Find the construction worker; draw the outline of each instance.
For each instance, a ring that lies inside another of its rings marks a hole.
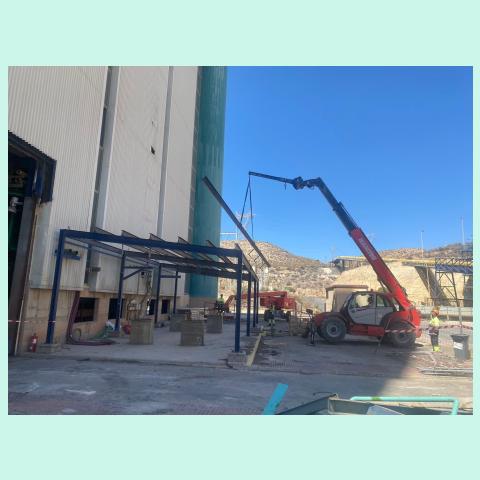
[[[274,309],[274,305],[272,304],[268,310],[267,308],[264,312],[264,321],[267,322],[267,325],[272,328],[274,328],[275,324]]]
[[[429,323],[429,333],[431,341],[433,352],[440,352],[439,342],[439,338],[440,320],[438,317],[439,311],[438,307],[434,307],[431,312],[431,319]]]
[[[224,310],[225,304],[224,300],[223,295],[222,293],[219,298],[217,300],[216,304],[216,308],[221,314]]]

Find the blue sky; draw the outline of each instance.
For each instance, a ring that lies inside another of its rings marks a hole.
[[[241,211],[250,170],[285,177],[322,178],[379,250],[419,246],[422,229],[425,249],[461,241],[461,220],[463,216],[466,241],[472,236],[472,69],[465,67],[228,67],[223,196],[233,210]],[[296,254],[325,260],[338,255],[358,255],[359,251],[319,191],[306,189],[297,191],[280,183],[252,177],[252,192],[255,239],[272,242]],[[233,223],[223,214],[222,232],[233,231]]]

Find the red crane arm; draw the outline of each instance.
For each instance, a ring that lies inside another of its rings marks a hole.
[[[288,179],[255,172],[249,172],[249,175],[256,176],[290,184],[296,189],[311,188],[317,187],[324,196],[352,238],[374,270],[380,280],[394,297],[403,309],[408,310],[413,307],[404,290],[388,267],[372,244],[344,207],[342,203],[338,202],[323,180],[319,178],[304,180],[300,177],[293,179]]]
[[[412,305],[407,296],[404,290],[377,251],[360,228],[355,228],[349,232],[349,234],[370,264],[376,273],[378,277],[388,290],[395,298],[402,307],[407,310],[412,307]]]

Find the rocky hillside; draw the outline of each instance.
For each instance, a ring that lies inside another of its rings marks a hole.
[[[267,273],[261,276],[262,284],[262,290],[287,290],[302,303],[309,306],[312,298],[325,298],[325,287],[331,284],[339,275],[339,271],[334,267],[316,260],[295,255],[277,246],[267,242],[256,242],[258,246],[271,265]],[[225,279],[220,279],[220,292],[227,296],[235,292],[235,286],[233,281]],[[238,241],[240,246],[248,258],[254,259],[256,255],[247,241]],[[235,241],[222,241],[221,246],[227,248],[235,248]]]
[[[258,271],[262,284],[262,290],[287,290],[303,305],[309,307],[316,307],[319,299],[324,299],[326,295],[325,288],[333,284],[365,284],[376,290],[380,287],[375,273],[369,265],[360,267],[340,273],[336,268],[316,260],[295,255],[273,244],[266,242],[256,242],[259,248],[271,264],[270,270],[262,276]],[[430,296],[425,281],[420,278],[414,267],[405,266],[397,262],[389,262],[389,266],[401,284],[405,286],[410,298],[417,303],[423,303]],[[425,251],[423,257],[462,256],[462,244],[454,244]],[[421,249],[405,248],[405,249],[387,250],[381,252],[383,257],[397,258],[421,258]],[[231,294],[235,293],[235,284],[233,280],[221,279],[219,283],[219,290],[226,298]],[[256,255],[247,241],[238,241],[240,246],[246,255],[252,262]],[[228,248],[235,248],[235,241],[222,241],[221,246]],[[463,286],[463,275],[458,284],[461,289]]]

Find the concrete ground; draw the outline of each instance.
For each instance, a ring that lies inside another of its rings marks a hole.
[[[223,335],[206,335],[206,347],[178,347],[180,333],[158,328],[154,346],[130,346],[126,337],[114,346],[100,347],[66,346],[61,352],[52,355],[17,357],[9,360],[9,414],[260,414],[278,383],[287,383],[289,387],[279,410],[312,400],[325,393],[338,393],[343,399],[355,395],[378,396],[453,396],[459,398],[464,407],[472,409],[472,378],[423,375],[420,370],[444,363],[451,367],[471,367],[471,362],[459,364],[449,351],[451,340],[448,334],[442,335],[442,353],[433,355],[427,339],[421,338],[414,350],[399,350],[385,344],[377,348],[376,340],[353,337],[338,345],[330,345],[319,339],[314,346],[310,346],[306,338],[288,336],[281,332],[273,337],[263,337],[253,367],[230,368],[225,360],[233,345],[233,325],[226,325]],[[285,330],[280,322],[277,330]]]
[[[154,329],[154,343],[150,345],[133,345],[129,343],[129,336],[114,338],[115,344],[99,346],[63,345],[60,351],[49,355],[53,357],[64,358],[120,361],[143,362],[183,365],[224,365],[229,353],[234,349],[234,332],[235,328],[233,323],[224,323],[223,334],[205,334],[203,347],[180,346],[180,332],[170,332],[168,326]],[[245,325],[242,325],[242,330],[245,330]]]

